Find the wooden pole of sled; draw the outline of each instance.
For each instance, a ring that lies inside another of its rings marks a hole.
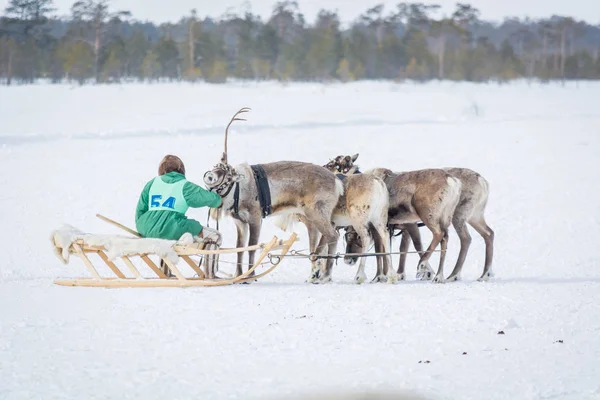
[[[229,279],[202,280],[195,282],[194,286],[223,286],[232,284],[240,282],[249,277],[254,271],[262,262],[265,258],[269,252],[277,243],[277,237],[273,237],[273,238],[270,242],[266,244],[264,250],[259,256],[252,267],[248,269],[249,270],[237,277]]]
[[[285,247],[281,251],[281,255],[275,255],[278,257],[278,261],[265,271],[263,273],[247,278],[243,279],[236,283],[242,283],[247,282],[252,280],[256,280],[268,274],[278,266],[281,262],[289,250],[296,240],[296,235],[294,232],[290,237],[285,243]]]
[[[100,214],[96,214],[97,217],[103,220],[128,232],[135,236],[139,237],[143,237],[137,232],[115,221]]]

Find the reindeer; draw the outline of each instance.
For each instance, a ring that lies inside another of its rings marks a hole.
[[[460,280],[460,276],[471,241],[466,224],[468,223],[483,237],[486,247],[486,255],[483,273],[477,281],[486,281],[493,276],[492,268],[494,232],[486,223],[484,215],[489,193],[489,183],[485,178],[475,171],[465,168],[444,168],[442,169],[461,181],[461,189],[459,201],[452,218],[452,223],[461,241],[461,246],[458,258],[454,269],[447,280],[452,281]],[[400,249],[401,255],[397,274],[404,274],[405,260],[410,238],[412,238],[415,248],[420,254],[422,250],[420,233],[416,224],[406,224],[402,225],[392,225],[391,229],[402,229],[402,235]],[[354,167],[353,162],[357,160],[358,154],[352,157],[337,158],[336,161],[340,169],[350,170]],[[425,274],[429,276],[432,272],[427,266],[425,270],[421,269],[418,274]],[[353,249],[359,245],[353,244]]]
[[[492,267],[494,232],[486,223],[484,214],[489,194],[489,182],[482,176],[473,170],[465,168],[442,168],[462,182],[460,199],[453,216],[452,223],[459,237],[461,244],[456,264],[447,281],[457,281],[461,279],[461,272],[472,240],[467,227],[467,223],[473,227],[484,239],[486,250],[483,272],[477,281],[488,281],[493,275]],[[400,248],[402,252],[408,250],[408,235],[412,238],[414,243],[420,241],[420,233],[417,229],[412,228],[406,236],[403,231]],[[399,270],[405,270],[402,257],[399,266]]]
[[[448,239],[448,229],[459,201],[461,190],[461,181],[442,169],[429,169],[400,173],[396,173],[386,168],[377,168],[364,172],[383,179],[388,189],[389,195],[388,225],[398,225],[415,224],[421,221],[429,228],[433,235],[430,245],[420,258],[418,270],[428,270],[428,261],[436,247],[440,244],[441,250],[438,271],[432,281],[438,283],[444,282],[443,269]],[[338,170],[347,173],[353,170],[347,164],[349,159],[352,164],[358,156],[353,157],[338,157]],[[367,240],[356,236],[350,228],[347,232],[348,249],[356,248],[358,240]],[[398,270],[398,279],[405,280],[405,274],[403,270]],[[344,161],[346,165],[340,163]]]
[[[317,259],[311,258],[312,267],[309,282],[316,283],[329,281],[339,236],[333,225],[333,212],[344,193],[343,182],[323,167],[314,164],[292,161],[281,161],[251,166],[246,163],[234,166],[228,163],[227,151],[228,129],[234,121],[245,120],[237,116],[250,110],[242,107],[232,118],[226,128],[224,152],[220,162],[212,170],[205,172],[204,181],[208,189],[217,193],[222,197],[223,203],[218,212],[233,218],[237,229],[237,247],[243,247],[257,244],[260,236],[262,218],[269,216],[279,216],[284,220],[299,216],[299,220],[304,223],[308,231],[310,252],[317,255],[328,255],[326,268],[322,272]],[[239,252],[237,257],[236,276],[242,275],[243,252]],[[249,266],[254,263],[255,251],[248,251]],[[262,176],[262,182],[268,182],[268,189],[258,185]]]
[[[344,228],[353,227],[356,233],[361,237],[372,237],[375,244],[375,251],[383,254],[377,256],[377,273],[372,282],[389,282],[393,283],[398,279],[391,267],[391,258],[389,254],[389,239],[387,227],[387,215],[389,203],[389,198],[385,182],[379,178],[372,175],[362,174],[354,174],[354,170],[337,175],[344,181],[345,191],[333,213],[333,220],[336,228]],[[362,257],[354,281],[362,284],[366,279],[365,268],[366,258]],[[356,253],[363,253],[367,251],[368,242],[364,240],[356,249]],[[357,257],[344,256],[345,264],[356,265]],[[331,162],[323,166],[332,172],[336,172]]]
[[[400,265],[404,266],[407,255],[408,246],[408,242],[405,236],[412,238],[414,246],[420,256],[424,253],[420,234],[418,228],[418,224],[402,224],[388,225],[390,236],[396,230],[401,230],[403,241],[401,246]],[[349,175],[361,174],[358,166],[354,164],[359,155],[358,153],[352,156],[338,156],[329,162],[325,167],[331,171],[338,174]],[[347,226],[345,236],[347,244],[346,252],[350,254],[361,252],[367,247],[367,242],[361,240],[361,237],[352,226]],[[425,271],[417,273],[417,278],[430,279],[434,276],[428,261],[424,265]],[[351,265],[355,265],[357,257],[347,255],[344,259],[345,263]],[[403,277],[404,268],[398,270],[399,278]],[[378,272],[381,267],[381,261],[378,257],[377,262]]]

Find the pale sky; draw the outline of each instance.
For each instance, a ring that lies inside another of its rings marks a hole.
[[[265,19],[269,16],[277,0],[254,0],[250,1],[238,0],[215,1],[199,0],[111,0],[112,9],[130,10],[136,20],[150,20],[154,22],[175,22],[188,13],[192,8],[196,8],[200,17],[210,16],[217,18],[229,9],[235,12],[243,10],[244,4],[251,4],[251,10]],[[574,17],[592,24],[600,24],[600,0],[459,0],[457,1],[469,3],[481,10],[481,18],[485,20],[500,21],[506,16],[530,17],[535,19],[550,16],[554,14]],[[312,21],[320,9],[337,10],[343,22],[351,21],[367,9],[379,3],[383,3],[387,12],[392,11],[400,0],[298,0],[300,10],[305,16],[308,22]],[[55,7],[58,15],[67,15],[71,6],[75,0],[54,0]],[[443,12],[450,13],[457,0],[442,0],[437,1],[425,0],[420,1],[429,4],[440,4]],[[10,0],[0,0],[0,10],[4,10]]]

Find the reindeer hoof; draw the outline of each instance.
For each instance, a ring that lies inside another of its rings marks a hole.
[[[365,282],[367,278],[366,277],[365,275],[358,275],[354,278],[354,282],[357,284],[361,284]]]
[[[400,273],[396,276],[398,277],[397,280],[400,281],[405,281],[406,279],[406,275],[403,271],[403,273]]]
[[[442,276],[437,275],[433,278],[432,283],[445,283],[445,281],[443,277],[444,276]]]
[[[382,275],[378,275],[380,276],[376,276],[371,282],[372,283],[383,283],[387,282],[387,277]]]
[[[432,279],[434,275],[433,276],[433,272],[429,271],[419,271],[418,273],[417,271],[416,278],[417,280],[428,281]]]
[[[308,280],[309,283],[315,283],[320,280],[321,275],[321,272],[318,268],[311,273],[311,275]]]
[[[460,275],[451,275],[451,276],[447,278],[447,282],[455,282],[461,280],[461,279]]]
[[[480,282],[485,282],[489,281],[490,278],[493,277],[493,273],[490,271],[481,276],[478,280]]]

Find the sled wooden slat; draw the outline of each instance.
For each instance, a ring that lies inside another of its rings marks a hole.
[[[159,278],[165,279],[169,278],[164,274],[162,270],[158,268],[154,262],[145,254],[144,254],[140,256],[143,261],[147,264],[154,273],[158,275]]]
[[[141,279],[142,277],[140,273],[129,258],[125,256],[121,257],[121,258],[123,261],[128,267],[132,273],[137,279]]]
[[[92,275],[93,276],[97,279],[102,279],[102,278],[97,271],[83,250],[78,244],[74,244],[73,247],[75,251],[80,257]]]
[[[87,245],[82,239],[74,241],[69,249],[70,253],[78,255],[91,273],[92,277],[69,279],[57,279],[53,283],[64,286],[101,287],[107,288],[166,287],[222,286],[253,281],[258,279],[272,272],[281,262],[298,238],[294,232],[287,240],[281,240],[274,236],[269,242],[253,246],[235,249],[203,250],[195,246],[176,245],[172,248],[179,258],[184,260],[185,264],[176,264],[165,257],[161,257],[175,277],[169,278],[148,256],[156,254],[140,254],[121,256],[122,260],[134,276],[133,278],[126,277],[116,264],[108,258],[106,253],[107,249],[102,246],[95,246]],[[239,276],[228,279],[205,279],[205,273],[190,257],[190,255],[200,255],[221,254],[245,252],[251,250],[261,250],[254,264],[245,272]],[[85,253],[97,253],[102,260],[117,277],[102,277]],[[157,276],[153,278],[144,278],[131,260],[131,256],[139,256]],[[261,267],[267,256],[271,261],[271,265],[262,273],[256,274],[257,268]],[[187,277],[181,267],[187,265],[198,277]]]
[[[165,258],[164,257],[163,261],[168,267],[171,272],[171,273],[175,275],[177,279],[181,280],[185,280],[185,278],[184,276],[174,264],[169,260]]]
[[[188,256],[186,255],[182,255],[181,258],[182,259],[190,266],[198,276],[200,278],[204,279],[205,275],[198,265],[196,265],[192,259]]]
[[[104,251],[98,251],[98,254],[103,261],[104,261],[117,277],[124,279],[126,278],[126,277],[113,262],[108,259],[108,257]]]

